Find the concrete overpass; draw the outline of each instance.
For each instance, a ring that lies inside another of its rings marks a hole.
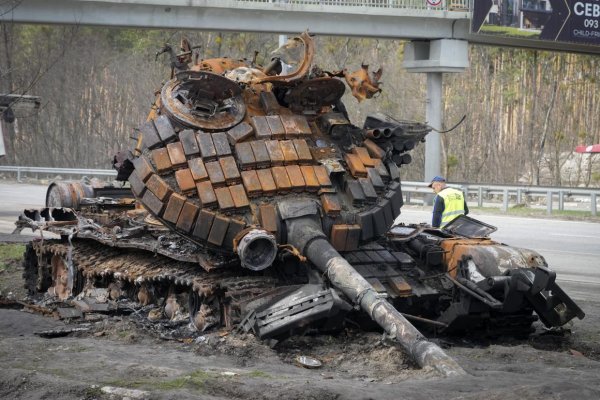
[[[0,22],[30,23],[178,29],[195,29],[213,31],[267,32],[280,34],[297,33],[308,29],[314,34],[418,40],[453,39],[467,40],[472,43],[596,54],[600,54],[600,47],[529,39],[476,34],[470,34],[470,22],[473,0],[146,0],[5,0],[0,3]],[[427,3],[440,3],[433,7]]]
[[[316,34],[368,37],[424,39],[449,38],[466,39],[469,29],[468,0],[453,1],[452,6],[427,7],[426,0],[249,0],[31,0],[14,0],[0,4],[0,20],[22,23],[49,23],[154,28],[196,29],[212,31],[233,31],[287,33],[296,34],[307,29]],[[11,3],[17,7],[10,7]]]

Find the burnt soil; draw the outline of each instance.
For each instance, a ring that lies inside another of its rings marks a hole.
[[[18,261],[8,261],[0,274],[0,290],[4,304],[0,308],[0,399],[117,399],[128,398],[171,399],[484,399],[600,399],[600,359],[599,304],[594,302],[579,303],[586,313],[586,319],[577,320],[562,331],[549,332],[536,323],[536,333],[525,339],[506,338],[490,340],[477,337],[434,338],[467,372],[465,377],[442,378],[433,371],[420,369],[404,355],[402,349],[384,339],[380,333],[348,329],[335,335],[293,337],[282,342],[261,342],[252,336],[223,331],[213,331],[203,334],[191,331],[186,323],[148,322],[142,309],[125,315],[94,315],[92,319],[68,322],[30,312],[15,300],[26,300],[20,278],[22,271]],[[314,357],[323,363],[318,369],[303,368],[295,362],[298,355]],[[81,329],[65,336],[48,338],[38,335],[42,332],[74,329]]]

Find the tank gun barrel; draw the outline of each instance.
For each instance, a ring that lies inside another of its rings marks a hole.
[[[317,218],[310,216],[287,220],[288,236],[288,242],[297,248],[322,272],[329,278],[330,282],[356,305],[360,306],[390,337],[396,339],[410,356],[422,367],[428,366],[433,368],[445,376],[454,376],[467,374],[462,368],[437,345],[429,341],[383,297],[334,249],[323,232]]]

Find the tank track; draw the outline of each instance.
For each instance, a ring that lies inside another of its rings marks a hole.
[[[68,261],[70,251],[73,268],[73,282],[70,296],[76,296],[82,292],[86,293],[95,288],[107,288],[111,299],[127,297],[144,305],[153,303],[161,307],[165,316],[175,319],[174,306],[181,316],[189,313],[191,321],[201,331],[211,326],[219,325],[230,329],[241,320],[244,305],[250,300],[264,293],[283,286],[279,280],[273,277],[250,273],[245,270],[229,269],[207,272],[196,263],[177,261],[158,254],[145,251],[135,251],[104,246],[90,240],[76,240],[71,244],[58,240],[44,240],[30,243],[27,247],[24,259],[24,272],[25,286],[32,296],[43,294],[57,284],[51,261],[55,256]]]

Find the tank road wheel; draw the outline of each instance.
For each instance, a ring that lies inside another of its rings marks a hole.
[[[66,259],[60,255],[53,255],[51,259],[52,281],[53,285],[48,290],[49,293],[57,297],[61,300],[65,300],[72,296],[78,295],[82,288],[82,276],[73,266],[69,267]]]
[[[154,302],[156,297],[154,292],[154,288],[153,287],[149,287],[145,284],[147,283],[142,283],[137,290],[136,298],[139,303],[143,306],[146,306]]]
[[[199,293],[191,289],[189,296],[189,309],[190,321],[195,328],[200,332],[202,332],[215,325],[220,323],[221,317],[220,305],[217,296],[208,296]]]

